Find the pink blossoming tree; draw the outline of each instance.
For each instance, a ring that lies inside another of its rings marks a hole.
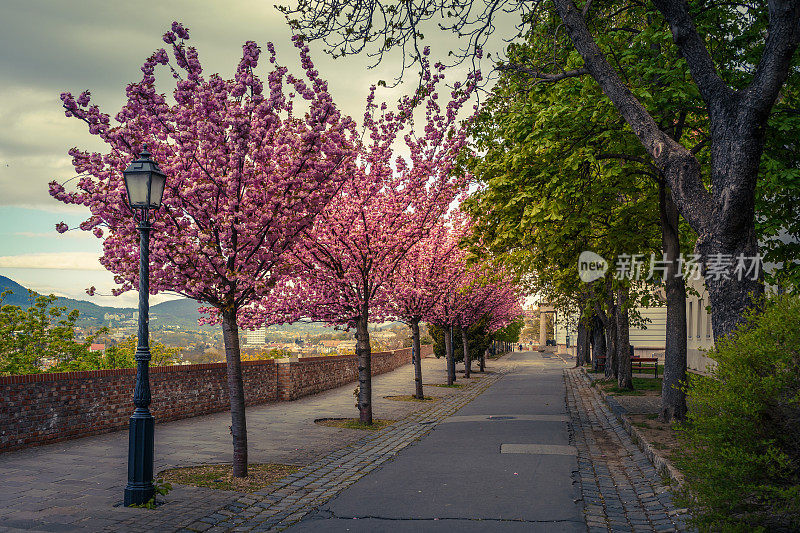
[[[76,98],[68,92],[61,95],[66,114],[87,123],[89,131],[108,144],[108,153],[92,153],[74,148],[70,151],[79,178],[76,190],[68,191],[55,181],[50,184],[51,195],[62,202],[87,206],[92,214],[80,227],[104,239],[101,263],[115,275],[117,295],[138,285],[138,240],[127,204],[122,171],[145,144],[168,176],[161,210],[155,214],[152,225],[150,291],[154,294],[168,290],[207,304],[208,322],[222,322],[226,353],[233,433],[233,475],[241,477],[247,475],[247,438],[238,329],[248,307],[266,297],[283,274],[287,251],[301,240],[315,218],[339,190],[353,163],[356,135],[352,120],[341,115],[313,64],[307,46],[295,37],[304,75],[296,76],[277,64],[273,44],[266,45],[272,69],[264,82],[256,73],[262,50],[252,41],[246,42],[233,80],[204,74],[196,49],[186,44],[190,32],[177,22],[163,37],[172,53],[160,48],[143,63],[141,81],[127,85],[127,102],[113,119],[91,103],[88,90]],[[157,91],[155,71],[158,65],[167,67],[176,81],[173,103]],[[68,229],[62,222],[59,232]]]
[[[397,268],[389,286],[389,305],[390,313],[409,326],[412,333],[413,362],[415,377],[415,398],[424,399],[422,379],[421,359],[420,322],[433,311],[440,299],[454,289],[452,284],[457,278],[448,275],[454,259],[460,257],[459,241],[468,229],[465,219],[455,217],[448,221],[437,223],[428,236],[410,249]]]
[[[487,279],[485,273],[473,271],[467,273],[464,277],[465,284],[457,293],[454,307],[458,310],[455,314],[455,321],[461,332],[465,370],[465,378],[469,378],[471,373],[471,357],[468,347],[467,330],[485,318],[488,318],[488,331],[495,331],[505,326],[514,318],[522,313],[520,301],[520,295],[512,279],[503,271],[493,274],[491,278]]]
[[[443,328],[444,333],[446,366],[447,370],[447,385],[452,385],[456,381],[455,364],[453,349],[453,333],[452,329],[456,323],[461,303],[459,292],[466,284],[465,278],[468,276],[465,250],[456,246],[447,254],[442,256],[440,268],[438,274],[439,284],[446,289],[438,294],[435,300],[435,304],[422,318],[427,322]]]
[[[371,351],[368,328],[368,320],[381,320],[390,316],[388,284],[409,249],[426,236],[439,218],[444,215],[457,195],[463,192],[469,179],[456,168],[456,157],[467,145],[466,122],[459,119],[459,112],[470,97],[475,87],[476,78],[472,74],[464,85],[455,83],[450,99],[444,107],[440,105],[437,89],[444,79],[443,66],[438,64],[431,71],[426,64],[422,84],[414,95],[401,98],[396,109],[392,110],[385,104],[375,104],[375,86],[371,89],[364,118],[364,139],[351,177],[317,219],[306,240],[294,253],[295,278],[283,285],[283,294],[265,302],[265,320],[271,322],[290,322],[304,316],[356,330],[359,381],[358,404],[360,422],[372,424]],[[420,131],[414,128],[415,111],[424,115],[424,128]],[[401,143],[408,155],[397,155],[395,143]],[[286,307],[291,298],[296,304]]]

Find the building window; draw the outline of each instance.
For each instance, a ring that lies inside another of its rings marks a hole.
[[[693,337],[692,336],[693,314],[693,302],[689,300],[687,310],[687,333],[689,338]]]
[[[702,322],[704,312],[703,301],[704,300],[700,299],[697,306],[696,336],[699,340],[701,336]]]

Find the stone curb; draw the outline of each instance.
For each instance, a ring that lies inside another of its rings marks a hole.
[[[595,387],[591,387],[608,405],[620,421],[623,427],[633,441],[656,468],[659,473],[669,478],[678,488],[683,486],[684,477],[677,468],[666,458],[658,454],[653,446],[647,440],[639,429],[633,426],[623,407],[612,397],[600,389]],[[585,368],[580,368],[584,376],[591,384],[593,381],[586,372]]]

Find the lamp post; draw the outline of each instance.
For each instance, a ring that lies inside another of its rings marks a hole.
[[[130,207],[134,215],[140,235],[138,342],[135,357],[137,367],[133,401],[135,409],[129,420],[128,480],[124,493],[124,506],[147,503],[154,496],[155,490],[153,482],[154,432],[154,419],[149,409],[151,398],[149,378],[149,362],[151,358],[149,344],[149,236],[151,227],[149,219],[149,211],[158,209],[161,204],[166,176],[152,159],[145,145],[138,158],[131,163],[123,173]]]

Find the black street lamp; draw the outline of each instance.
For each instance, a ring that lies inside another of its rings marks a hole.
[[[128,481],[124,493],[124,506],[147,503],[154,496],[155,490],[153,482],[154,435],[154,419],[149,409],[151,398],[149,378],[149,362],[151,358],[149,343],[149,235],[151,227],[148,215],[150,209],[157,210],[161,204],[166,176],[152,159],[145,145],[138,158],[131,163],[123,173],[130,207],[138,224],[140,238],[138,344],[135,355],[137,369],[133,401],[135,409],[129,421]]]

